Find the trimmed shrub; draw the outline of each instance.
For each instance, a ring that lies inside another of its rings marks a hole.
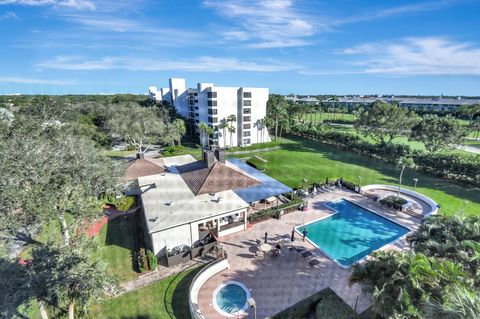
[[[277,207],[272,207],[258,212],[254,214],[248,216],[248,222],[252,223],[253,222],[258,222],[272,218],[278,218],[278,213],[280,210],[284,210],[284,212],[288,212],[297,208],[303,203],[302,199],[298,198],[296,198],[287,203],[280,205]]]
[[[145,270],[149,270],[148,260],[147,257],[146,253],[145,248],[140,248],[138,255],[138,265],[140,272],[144,272]]]
[[[135,197],[133,196],[123,196],[115,200],[115,201],[116,202],[112,203],[116,208],[117,210],[122,211],[128,211],[135,203]]]
[[[407,200],[404,199],[400,197],[397,198],[396,196],[388,196],[380,200],[381,203],[389,207],[393,208],[397,210],[401,210],[403,205],[407,203]]]
[[[157,267],[157,263],[158,263],[157,259],[155,255],[152,250],[147,250],[147,255],[149,267],[150,270],[155,270]]]

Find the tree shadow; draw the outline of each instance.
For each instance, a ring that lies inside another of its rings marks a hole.
[[[113,245],[127,249],[130,252],[132,269],[137,272],[139,271],[138,267],[137,258],[136,239],[135,220],[136,214],[125,214],[127,215],[120,216],[113,219],[109,220],[106,226],[107,228],[105,240],[105,246]]]
[[[173,291],[171,307],[172,311],[169,314],[171,319],[176,318],[190,318],[189,303],[189,289],[192,281],[197,274],[199,272],[205,267],[203,266],[198,267],[186,275],[177,285],[174,291]],[[165,290],[168,292],[169,287]],[[163,301],[167,304],[166,300]],[[167,294],[165,292],[165,297]],[[174,282],[174,280],[171,281]]]

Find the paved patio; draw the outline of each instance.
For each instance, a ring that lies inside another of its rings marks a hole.
[[[370,297],[363,291],[360,285],[348,286],[348,281],[350,270],[341,267],[324,255],[312,245],[307,242],[303,242],[297,233],[294,245],[304,247],[314,254],[314,258],[318,259],[320,263],[318,268],[309,268],[306,259],[297,253],[290,253],[277,257],[273,257],[269,254],[262,260],[254,260],[257,247],[255,240],[263,237],[267,230],[270,243],[280,236],[289,238],[293,227],[309,222],[333,213],[323,203],[340,198],[350,199],[357,203],[399,223],[411,229],[415,229],[418,225],[418,220],[407,215],[396,213],[385,208],[372,200],[353,192],[345,190],[336,190],[328,193],[322,193],[308,200],[308,212],[296,211],[283,216],[281,220],[272,219],[256,224],[250,229],[221,238],[223,245],[227,251],[229,261],[231,268],[214,276],[205,283],[200,290],[198,300],[200,309],[207,318],[225,318],[216,311],[212,304],[212,294],[216,287],[223,282],[230,280],[235,280],[244,283],[250,290],[257,304],[257,317],[262,318],[270,316],[287,307],[327,287],[331,288],[349,305],[360,313],[370,306]],[[394,244],[387,246],[383,249],[405,249],[409,247],[402,238]],[[247,318],[253,318],[252,314]]]

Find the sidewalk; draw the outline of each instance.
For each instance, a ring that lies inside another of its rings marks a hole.
[[[141,275],[136,279],[121,284],[121,290],[114,296],[119,296],[132,291],[137,290],[141,288],[168,277],[182,272],[188,269],[207,264],[207,263],[211,262],[211,259],[196,259],[190,261],[186,263],[180,264],[173,267],[167,267],[159,265],[155,271]]]

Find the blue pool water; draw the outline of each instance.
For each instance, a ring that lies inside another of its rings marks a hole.
[[[243,308],[246,303],[247,299],[247,294],[243,288],[236,284],[227,284],[219,290],[216,296],[216,301],[220,309],[228,313],[232,313],[232,314],[236,313]]]
[[[307,238],[328,255],[328,256],[344,266],[349,266],[368,255],[372,252],[408,233],[408,229],[386,219],[372,212],[344,199],[340,199],[335,201],[327,203],[326,205],[338,212],[330,217],[329,217],[298,228],[301,233],[304,227],[308,230]]]

